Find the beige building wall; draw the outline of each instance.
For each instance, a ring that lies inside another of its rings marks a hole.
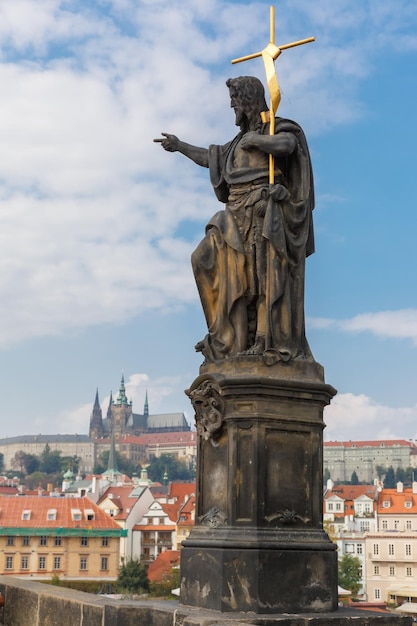
[[[103,536],[98,537],[90,536],[87,530],[85,536],[71,537],[49,536],[0,536],[0,572],[4,574],[41,579],[56,575],[63,579],[100,579],[113,580],[117,578],[119,562],[119,538]]]
[[[4,466],[5,470],[19,469],[12,466],[12,461],[16,453],[20,451],[38,456],[39,457],[44,450],[47,443],[52,451],[59,450],[62,456],[76,456],[81,459],[80,466],[81,473],[92,473],[95,463],[95,445],[93,440],[91,440],[84,435],[75,435],[53,438],[40,435],[38,436],[31,436],[13,437],[9,439],[0,439],[0,451],[4,456]]]

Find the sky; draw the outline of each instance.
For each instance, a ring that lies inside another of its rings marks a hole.
[[[152,139],[167,131],[198,146],[227,143],[237,132],[225,82],[236,75],[254,75],[266,83],[261,59],[231,66],[231,59],[262,50],[269,41],[269,2],[200,0],[0,0],[0,366],[2,437],[26,434],[87,433],[96,389],[106,412],[110,392],[117,393],[122,373],[135,412],[142,412],[147,389],[150,413],[184,412],[192,425],[194,413],[185,392],[198,374],[201,357],[193,347],[207,332],[190,266],[190,254],[202,236],[207,220],[220,209],[206,171],[178,154],[166,153]],[[284,51],[275,64],[283,96],[278,114],[300,122],[308,138],[315,178],[316,206],[314,213],[316,253],[307,259],[305,308],[308,339],[316,360],[324,366],[326,381],[339,391],[325,413],[325,440],[417,438],[417,280],[416,273],[417,191],[416,185],[417,7],[415,0],[278,0],[275,4],[276,44],[315,36],[316,42]]]

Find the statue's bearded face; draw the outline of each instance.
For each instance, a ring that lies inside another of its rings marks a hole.
[[[231,108],[233,108],[235,112],[235,125],[241,127],[244,123],[246,117],[244,108],[241,99],[235,89],[230,89],[230,94]]]

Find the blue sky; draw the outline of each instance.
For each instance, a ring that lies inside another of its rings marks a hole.
[[[227,142],[236,132],[225,81],[230,77],[248,73],[265,80],[260,59],[232,67],[229,60],[264,48],[269,38],[269,2],[237,2],[221,0],[2,0],[0,7],[0,289],[0,374],[2,393],[2,437],[28,433],[86,433],[96,388],[106,409],[110,390],[116,394],[122,371],[136,411],[141,412],[147,388],[151,413],[184,411],[191,422],[194,415],[184,391],[197,375],[201,360],[192,347],[206,332],[188,257],[204,231],[205,223],[219,208],[205,171],[178,155],[167,154],[152,139],[168,131],[195,145]],[[416,185],[417,4],[412,0],[281,0],[275,4],[277,44],[315,35],[317,42],[283,52],[276,65],[282,92],[279,114],[299,121],[308,136],[313,163],[317,196],[315,213],[316,254],[307,260],[306,309],[307,335],[316,359],[325,367],[326,380],[340,392],[325,413],[325,439],[417,438],[417,370]]]

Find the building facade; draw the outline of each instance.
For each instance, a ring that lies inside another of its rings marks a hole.
[[[387,469],[392,466],[394,470],[398,468],[405,469],[412,466],[415,458],[415,445],[410,441],[398,439],[400,440],[351,441],[343,442],[336,441],[323,443],[323,469],[329,473],[331,479],[335,482],[350,482],[353,472],[357,474],[359,481],[370,483],[377,478],[381,467]]]
[[[51,451],[60,451],[62,456],[76,457],[80,460],[79,467],[79,472],[84,473],[91,473],[96,462],[94,441],[86,435],[74,434],[76,435],[45,435],[40,434],[36,435],[27,435],[4,438],[0,439],[0,452],[4,457],[4,470],[19,470],[14,461],[16,453],[21,451],[27,454],[35,455],[39,457],[48,445]]]
[[[417,483],[414,481],[412,488],[405,489],[402,483],[398,483],[396,489],[382,489],[379,494],[377,510],[377,531],[366,536],[366,544],[365,548],[367,563],[367,593],[369,601],[382,601],[395,604],[403,591],[406,598],[411,597],[417,598],[417,585],[415,581],[417,574]]]
[[[0,514],[1,519],[0,534],[0,573],[34,579],[44,579],[56,575],[63,579],[96,579],[115,580],[118,576],[120,539],[123,535],[122,529],[87,498],[74,498],[39,496],[6,496],[2,498]]]

